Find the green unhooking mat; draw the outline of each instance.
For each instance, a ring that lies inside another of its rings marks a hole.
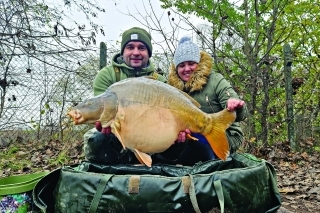
[[[280,193],[277,187],[274,167],[265,160],[260,160],[249,154],[234,154],[225,161],[216,160],[200,163],[192,167],[169,165],[154,165],[150,168],[145,166],[123,165],[104,165],[85,162],[73,167],[66,167],[53,171],[38,182],[33,191],[34,202],[43,212],[66,213],[84,212],[88,213],[123,212],[218,212],[256,213],[275,212],[281,205]]]

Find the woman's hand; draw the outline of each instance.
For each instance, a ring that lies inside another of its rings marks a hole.
[[[245,105],[245,102],[241,100],[233,98],[229,98],[231,99],[228,99],[227,104],[227,110],[231,111],[231,112],[241,108]]]
[[[185,142],[188,134],[189,136],[191,133],[192,132],[188,129],[184,129],[186,130],[184,131],[179,132],[177,140],[176,139],[175,143],[178,143]]]

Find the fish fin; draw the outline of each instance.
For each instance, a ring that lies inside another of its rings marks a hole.
[[[121,136],[119,132],[120,132],[121,128],[121,121],[124,120],[125,114],[126,113],[122,112],[119,111],[114,120],[110,126],[111,126],[111,131],[118,139],[122,145],[124,150],[125,148],[126,150],[125,144],[124,144]]]
[[[228,140],[226,134],[226,129],[235,121],[236,117],[236,116],[235,112],[231,112],[226,109],[216,113],[210,115],[213,116],[214,124],[212,125],[212,129],[209,133],[204,135],[206,138],[217,157],[223,160],[226,160],[229,154],[229,145]]]
[[[118,129],[114,124],[112,125],[111,126],[111,131],[118,139],[122,145],[122,146],[125,151],[126,148],[122,140],[122,138],[119,133]]]
[[[214,135],[212,136],[208,135],[205,135],[206,138],[215,154],[217,155],[217,157],[223,160],[226,160],[229,154],[229,144],[227,140],[226,133],[222,131],[215,131]],[[213,138],[212,137],[217,140],[212,140]]]
[[[190,134],[185,135],[187,136],[187,138],[197,141],[199,141],[199,139],[190,135]]]
[[[102,98],[104,101],[103,110],[101,113],[100,121],[103,123],[108,122],[111,120],[117,115],[118,111],[118,107],[119,103],[118,102],[118,98],[116,94],[108,91],[109,92],[104,93],[102,97],[104,98]]]
[[[140,163],[147,165],[149,167],[151,167],[152,160],[150,156],[150,155],[147,154],[136,149],[134,149],[134,153],[137,158],[138,159]]]

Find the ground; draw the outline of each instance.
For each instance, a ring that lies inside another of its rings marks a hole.
[[[258,157],[266,160],[274,166],[277,175],[278,187],[281,193],[282,202],[282,206],[277,213],[290,213],[294,212],[299,213],[317,212],[320,208],[320,156],[319,152],[309,152],[305,151],[299,152],[291,152],[288,143],[282,142],[269,147],[258,148],[258,147],[251,148],[245,147],[251,153]],[[40,142],[23,142],[19,141],[5,146],[0,146],[0,178],[15,175],[35,172],[40,171],[51,171],[64,165],[75,164],[81,162],[84,158],[82,151],[82,141],[77,141],[71,144],[64,144],[58,141]],[[310,150],[313,141],[307,141],[303,144],[306,150]]]
[[[282,207],[277,213],[292,213],[290,212],[301,213],[318,212],[320,208],[320,152],[315,152],[309,153],[305,151],[299,152],[292,152],[288,143],[282,142],[266,148],[257,148],[253,149],[253,154],[270,162],[275,168],[277,176],[278,187],[281,194],[282,202]],[[310,150],[313,145],[313,141],[309,139],[299,144],[304,148],[301,150]]]

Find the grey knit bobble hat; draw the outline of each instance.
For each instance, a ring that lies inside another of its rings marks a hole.
[[[199,63],[200,59],[200,52],[199,48],[196,44],[192,42],[190,37],[182,37],[180,40],[177,48],[174,55],[174,63],[176,67],[181,63],[187,61],[192,61],[198,63]]]

